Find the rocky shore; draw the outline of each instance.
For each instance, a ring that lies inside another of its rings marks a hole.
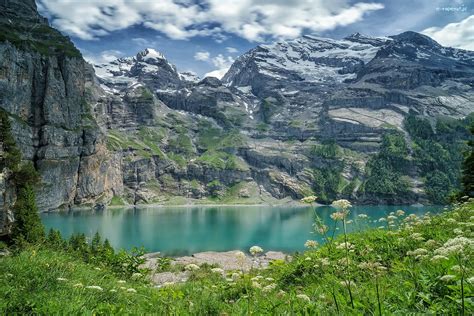
[[[247,271],[253,268],[258,268],[265,269],[272,261],[277,260],[290,261],[292,256],[276,251],[269,251],[255,258],[247,255],[244,257],[239,258],[240,251],[234,250],[235,251],[219,252],[210,251],[197,253],[190,256],[177,257],[171,259],[171,266],[177,269],[169,269],[174,271],[160,272],[159,268],[161,256],[159,252],[155,253],[150,253],[143,256],[147,260],[142,267],[147,268],[151,270],[151,281],[159,287],[168,284],[186,282],[191,273],[186,267],[191,265],[191,267],[198,266],[205,264],[214,266],[222,269],[224,274],[231,271]]]

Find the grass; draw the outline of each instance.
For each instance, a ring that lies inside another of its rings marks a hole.
[[[326,227],[316,223],[315,228],[323,232],[328,241],[325,245],[294,255],[291,262],[275,261],[265,270],[254,269],[248,272],[232,271],[223,277],[206,264],[191,273],[190,279],[185,283],[154,288],[144,279],[135,280],[127,278],[125,283],[119,283],[119,277],[110,269],[85,263],[80,259],[62,251],[33,247],[0,259],[0,313],[5,314],[125,314],[218,315],[222,314],[233,315],[251,314],[260,315],[368,315],[415,314],[470,315],[474,313],[473,232],[474,200],[470,201],[438,216],[403,216],[399,211],[383,219],[360,218],[355,222],[345,222],[346,225],[355,225],[360,231],[331,239],[333,225]],[[368,221],[380,221],[381,228],[367,230]],[[85,288],[90,285],[99,286],[102,290]],[[447,248],[447,242],[454,244]],[[349,290],[352,295],[352,305]]]

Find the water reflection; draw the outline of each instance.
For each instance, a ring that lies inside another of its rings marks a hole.
[[[129,249],[134,246],[143,246],[149,251],[160,251],[169,255],[182,255],[211,250],[216,251],[223,251],[237,249],[245,250],[254,245],[259,245],[265,249],[278,250],[292,252],[304,249],[304,242],[308,239],[320,240],[319,236],[312,233],[312,224],[317,214],[326,223],[331,223],[330,214],[335,210],[327,206],[315,208],[273,207],[254,206],[250,207],[173,207],[118,209],[99,211],[75,211],[60,213],[42,213],[42,219],[46,227],[59,229],[64,236],[69,236],[74,233],[84,233],[90,237],[97,231],[111,242],[114,247]],[[375,219],[385,216],[390,212],[402,209],[408,214],[414,213],[420,215],[428,211],[438,212],[442,207],[384,206],[352,207],[350,219],[356,220],[359,214],[364,213]],[[349,231],[361,226],[355,223],[348,226]],[[380,227],[380,223],[371,221],[370,226]]]

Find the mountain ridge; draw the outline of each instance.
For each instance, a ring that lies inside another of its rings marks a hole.
[[[439,143],[454,166],[452,171],[440,170],[446,178],[435,177],[423,168],[429,159],[417,156],[419,150],[430,157],[424,142],[450,137],[461,140],[468,138],[457,122],[474,111],[474,52],[443,47],[425,36],[414,32],[406,32],[387,38],[374,38],[355,33],[339,40],[311,36],[259,46],[240,56],[221,80],[210,77],[199,79],[192,74],[181,73],[158,50],[146,49],[133,56],[94,66],[95,72],[70,46],[67,38],[58,39],[57,30],[47,27],[53,38],[64,44],[37,51],[25,40],[17,43],[5,38],[0,44],[1,67],[6,75],[0,77],[1,108],[8,112],[13,123],[13,132],[26,158],[34,161],[43,177],[44,184],[38,194],[41,210],[65,208],[83,204],[91,205],[157,203],[280,203],[312,194],[320,196],[322,201],[338,198],[348,198],[358,203],[428,203],[432,200],[430,188],[443,179],[440,187],[457,188],[459,157],[447,143]],[[410,119],[426,121],[436,133],[442,121],[450,135],[426,140],[419,138],[407,123]],[[378,193],[372,174],[377,166],[384,165],[388,188],[394,183],[403,183],[404,191]],[[399,163],[408,167],[399,171],[383,153],[396,148],[403,153]],[[11,14],[16,14],[12,8],[19,4],[18,17],[34,7],[14,0],[5,2]],[[22,62],[30,72],[25,86],[13,79],[25,76],[14,65]],[[39,16],[28,23],[45,25],[46,21]],[[37,37],[38,44],[43,44],[47,39]],[[9,25],[8,19],[0,18],[0,22]]]

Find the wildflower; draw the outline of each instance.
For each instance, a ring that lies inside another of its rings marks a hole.
[[[451,223],[456,223],[456,220],[453,218],[448,218],[446,221],[446,222]]]
[[[355,287],[355,283],[354,282],[349,280],[344,280],[346,281],[340,281],[340,283],[342,286],[346,286]]]
[[[276,284],[275,283],[271,283],[273,284],[270,284],[264,287],[263,290],[265,292],[269,292],[273,291],[276,287]]]
[[[461,267],[458,265],[456,265],[452,267],[451,266],[451,270],[455,272],[460,273],[461,271]]]
[[[353,249],[354,247],[354,245],[349,242],[345,243],[347,242],[343,242],[336,246],[336,249]]]
[[[392,221],[394,221],[398,219],[397,217],[393,215],[389,215],[388,217],[387,215],[387,220]]]
[[[260,275],[258,275],[254,277],[250,280],[253,281],[258,281],[264,278]]]
[[[77,283],[72,286],[74,287],[83,287],[83,284],[81,283]]]
[[[386,222],[387,221],[386,218],[383,217],[379,219],[378,222]]]
[[[240,275],[237,273],[232,273],[231,277],[232,281],[235,281],[240,278]]]
[[[342,199],[335,201],[331,205],[337,208],[342,209],[344,210],[349,208],[353,206],[351,204],[348,200]]]
[[[348,224],[354,223],[353,222],[353,220],[349,220],[345,223]]]
[[[306,261],[310,261],[313,260],[309,257],[306,257],[305,260]]]
[[[395,212],[397,216],[401,217],[401,216],[405,215],[405,212],[402,210],[398,210]]]
[[[319,259],[320,264],[323,266],[329,266],[330,264],[330,260],[327,258],[323,258]]]
[[[329,227],[325,225],[322,225],[317,228],[317,232],[321,234],[325,234],[329,229]]]
[[[380,263],[378,262],[363,262],[358,265],[358,266],[360,269],[373,272],[379,273],[384,271],[388,269]]]
[[[443,244],[443,246],[435,250],[435,254],[443,255],[445,256],[449,256],[455,254],[459,254],[464,253],[465,250],[472,250],[474,247],[474,241],[471,239],[461,236],[457,236],[457,237],[450,239]]]
[[[461,229],[457,228],[453,230],[454,234],[458,235],[462,235],[463,233],[463,231]]]
[[[310,298],[307,295],[303,294],[299,294],[295,296],[300,299],[309,303],[311,302]]]
[[[308,196],[301,199],[301,202],[304,203],[310,204],[315,202],[317,198],[316,196],[312,195],[310,196]]]
[[[117,290],[115,289],[110,289],[109,293],[110,292],[117,292]]]
[[[335,221],[339,220],[343,220],[345,218],[346,214],[343,212],[335,212],[330,215],[331,219],[335,220]]]
[[[277,293],[277,297],[281,298],[282,297],[286,295],[286,292],[282,290],[281,290]]]
[[[133,280],[136,280],[142,277],[143,275],[140,273],[133,273],[131,277]]]
[[[194,271],[200,269],[198,265],[192,263],[187,265],[186,264],[185,269],[187,271]]]
[[[474,277],[469,277],[471,278],[466,279],[466,282],[472,285],[474,285]]]
[[[268,277],[264,279],[267,281],[272,282],[275,280],[273,278],[269,277]]]
[[[444,282],[449,282],[455,279],[455,276],[453,275],[445,275],[441,277],[440,276],[440,280]]]
[[[412,251],[408,251],[407,254],[409,256],[420,256],[428,254],[428,250],[427,250],[423,248],[419,248]]]
[[[426,240],[425,245],[428,247],[433,247],[437,245],[437,242],[435,240],[431,239],[427,241]]]
[[[88,286],[84,287],[87,289],[91,289],[101,291],[103,291],[103,288],[99,286],[93,285],[92,286]]]
[[[253,256],[256,256],[263,252],[263,249],[261,247],[257,246],[252,246],[249,251]]]
[[[125,291],[132,293],[137,293],[137,291],[136,290],[132,288],[129,288]]]
[[[445,257],[447,256],[439,255],[434,255],[431,259],[432,262],[436,262],[444,260],[448,260],[450,258]]]
[[[211,272],[219,274],[223,274],[224,272],[224,270],[220,268],[213,268],[212,267]]]
[[[126,283],[126,281],[124,280],[118,280],[117,283],[122,284]]]
[[[252,287],[259,289],[263,288],[262,287],[261,284],[255,281],[252,282]]]
[[[318,245],[318,242],[314,240],[307,240],[304,245],[306,247],[311,249],[315,249]]]
[[[359,213],[358,218],[363,219],[367,219],[368,217],[368,215],[364,214],[360,214]]]
[[[59,277],[55,280],[63,282],[65,281],[69,281],[65,278]]]
[[[237,251],[235,254],[236,257],[241,264],[243,264],[244,260],[245,262],[246,256],[242,251]]]
[[[101,268],[97,267],[93,268],[98,271],[101,271]]]

